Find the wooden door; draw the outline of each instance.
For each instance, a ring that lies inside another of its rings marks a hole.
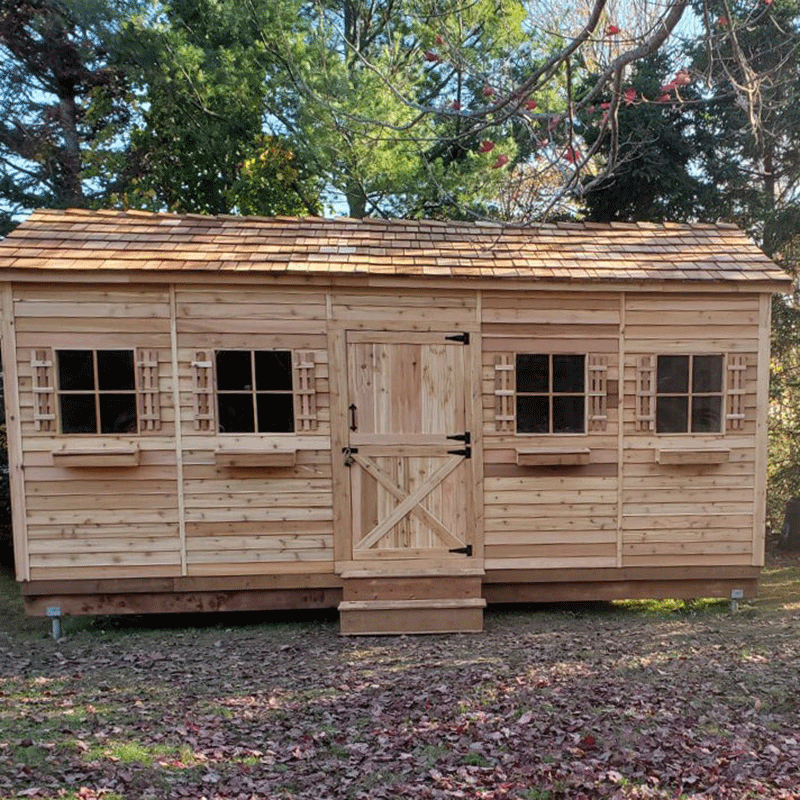
[[[474,520],[470,438],[468,337],[440,333],[348,332],[347,341],[349,451],[343,454],[349,467],[352,547],[352,559],[406,559],[454,561],[466,565],[472,555]]]

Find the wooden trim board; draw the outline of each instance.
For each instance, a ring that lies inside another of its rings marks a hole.
[[[655,462],[662,465],[679,465],[720,464],[727,463],[730,459],[730,450],[726,448],[661,448],[656,451]]]
[[[256,450],[233,450],[218,448],[215,452],[215,462],[218,466],[240,468],[279,467],[295,467],[297,460],[297,450],[293,449],[279,450]]]
[[[589,464],[592,456],[589,448],[518,448],[516,450],[516,462],[518,466],[577,466]]]

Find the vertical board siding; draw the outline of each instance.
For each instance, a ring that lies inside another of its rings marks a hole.
[[[538,292],[521,297],[510,293],[484,292],[482,297],[483,353],[484,520],[486,568],[511,568],[615,566],[617,557],[617,402],[608,396],[618,380],[617,357],[619,342],[619,294]],[[586,432],[582,434],[515,434],[515,358],[517,353],[561,353],[586,355]],[[589,448],[590,464],[584,467],[516,467],[517,448]]]
[[[756,483],[755,442],[756,397],[755,391],[758,332],[758,297],[754,295],[675,295],[669,293],[629,295],[626,304],[626,359],[624,381],[624,420],[625,442],[622,495],[622,566],[749,565],[753,556],[754,491]],[[725,400],[721,433],[655,434],[655,357],[660,354],[721,354],[724,358]],[[658,465],[657,452],[664,448],[729,449],[729,460],[721,464]],[[648,363],[652,369],[648,379],[642,377]],[[647,402],[649,414],[642,412]]]
[[[179,386],[181,405],[187,574],[194,576],[333,572],[333,522],[330,459],[330,410],[328,380],[325,292],[300,289],[265,290],[252,287],[223,287],[213,290],[198,286],[176,287]],[[218,434],[216,430],[215,352],[223,350],[288,350],[292,352],[295,434]],[[220,448],[236,450],[296,450],[296,464],[291,467],[229,467],[216,464],[215,453]]]
[[[31,580],[179,576],[181,554],[178,530],[176,467],[174,445],[174,411],[170,394],[171,382],[168,291],[160,287],[63,286],[18,288],[13,306],[19,335],[17,343],[26,499],[26,516]],[[54,354],[57,349],[129,349],[134,351],[140,435],[59,435]],[[126,444],[140,449],[140,466],[133,468],[66,468],[53,465],[52,451],[73,445],[101,448]],[[43,397],[52,411],[43,409]]]

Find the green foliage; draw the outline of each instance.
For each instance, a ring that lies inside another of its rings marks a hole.
[[[130,120],[130,92],[125,74],[114,65],[110,52],[115,17],[127,8],[122,0],[90,0],[63,2],[56,0],[7,0],[0,9],[0,205],[3,209],[0,232],[9,230],[15,213],[37,206],[94,205],[109,193],[121,163],[121,141]]]
[[[160,25],[141,18],[133,20],[124,31],[127,72],[136,74],[142,87],[142,122],[132,136],[130,178],[119,200],[129,205],[201,213],[301,214],[319,212],[318,185],[296,160],[291,148],[276,138],[263,136],[262,123],[265,112],[264,53],[259,34],[237,3],[205,0],[189,3],[177,0],[165,6],[166,18]],[[287,4],[271,4],[261,23],[268,27],[278,23],[276,17]]]
[[[436,216],[459,215],[494,198],[505,179],[502,167],[493,167],[501,150],[477,158],[479,141],[489,138],[502,144],[509,163],[517,155],[511,128],[474,122],[468,112],[486,105],[485,81],[479,77],[494,67],[520,57],[527,36],[523,28],[524,6],[514,0],[487,0],[463,5],[393,0],[364,4],[345,0],[339,3],[306,2],[292,24],[269,33],[263,29],[266,56],[279,68],[268,70],[269,100],[268,118],[275,132],[287,136],[301,159],[323,178],[334,196],[344,196],[350,215]]]
[[[626,91],[633,91],[633,99],[622,103],[618,113],[619,129],[619,151],[616,165],[610,176],[591,186],[584,196],[588,218],[594,221],[629,220],[666,221],[687,221],[714,214],[716,197],[709,181],[692,169],[693,162],[708,145],[708,137],[698,119],[698,92],[693,86],[682,87],[680,98],[666,93],[662,87],[675,72],[671,57],[662,51],[638,63]],[[604,102],[608,106],[612,97],[605,96],[585,114],[587,145],[594,145],[599,135]],[[605,140],[599,152],[607,159],[611,142]]]

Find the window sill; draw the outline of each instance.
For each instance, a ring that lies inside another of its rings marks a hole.
[[[657,449],[655,457],[656,463],[663,465],[691,465],[718,464],[727,463],[730,458],[730,450],[718,448],[695,448],[693,449]]]
[[[243,468],[280,467],[294,467],[296,463],[297,449],[280,450],[274,449],[270,450],[258,449],[247,450],[241,449],[216,449],[215,454],[215,461],[217,466]]]
[[[528,449],[516,448],[517,466],[565,466],[584,465],[590,463],[591,452],[589,448],[562,448]]]
[[[94,468],[103,467],[137,467],[140,462],[140,451],[137,445],[112,447],[108,448],[65,445],[62,449],[52,452],[53,466]]]

